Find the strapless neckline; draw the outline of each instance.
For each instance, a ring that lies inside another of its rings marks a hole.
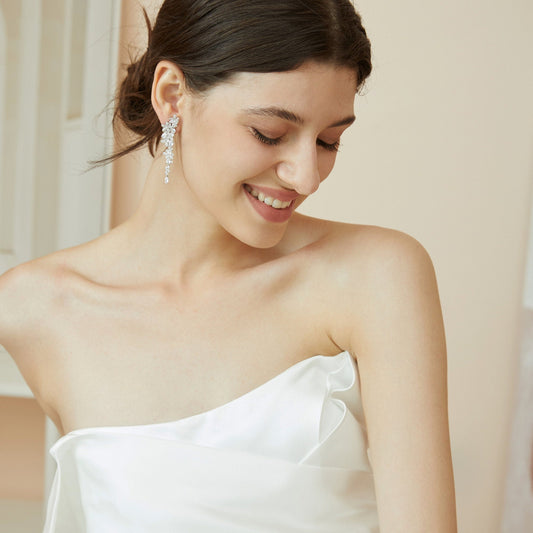
[[[144,533],[148,531],[202,533],[250,533],[297,533],[378,533],[377,510],[357,364],[347,351],[331,356],[315,355],[299,361],[248,392],[212,409],[172,421],[135,425],[86,427],[70,431],[53,445],[49,452],[58,464],[48,504],[44,533]]]
[[[333,356],[316,355],[308,357],[289,366],[289,367],[248,391],[222,404],[198,413],[166,421],[141,424],[119,425],[91,426],[74,429],[66,433],[57,440],[50,450],[52,452],[59,447],[65,441],[75,436],[110,431],[132,431],[155,430],[168,427],[172,427],[210,415],[231,407],[240,402],[245,401],[251,397],[261,393],[279,381],[288,377],[299,370],[301,366],[311,364],[316,360],[339,360],[347,357],[353,360],[351,355],[347,350]]]

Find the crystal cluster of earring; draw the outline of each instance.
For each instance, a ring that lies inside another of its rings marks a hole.
[[[166,121],[162,126],[162,132],[161,141],[165,144],[166,148],[164,152],[165,160],[166,163],[165,168],[165,175],[164,182],[166,185],[169,181],[169,174],[171,165],[173,161],[174,153],[173,146],[174,148],[174,135],[175,135],[177,126],[179,122],[179,117],[175,114]]]

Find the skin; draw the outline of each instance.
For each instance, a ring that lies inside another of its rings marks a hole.
[[[242,187],[246,183],[298,192],[298,205],[316,191],[333,166],[336,153],[323,145],[336,143],[352,118],[356,84],[353,71],[326,64],[309,63],[292,72],[260,74],[243,73],[199,96],[188,91],[179,67],[164,61],[156,68],[151,101],[161,123],[177,112],[181,119],[176,138],[176,154],[168,186],[163,184],[164,164],[161,146],[149,172],[140,205],[131,219],[93,241],[17,266],[0,277],[0,311],[0,340],[12,355],[39,402],[63,434],[82,427],[147,424],[175,420],[209,410],[238,397],[313,354],[332,356],[346,349],[357,359],[382,533],[456,532],[455,501],[447,412],[446,349],[442,315],[433,265],[422,244],[404,233],[380,227],[324,221],[294,213],[286,223],[267,222],[254,211]],[[276,106],[302,118],[302,122],[252,113],[248,110]],[[265,145],[254,131],[280,142]]]

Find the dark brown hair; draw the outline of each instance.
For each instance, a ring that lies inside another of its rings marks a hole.
[[[126,76],[116,93],[113,126],[116,133],[119,122],[141,137],[125,148],[95,163],[106,164],[148,143],[152,157],[160,141],[161,125],[151,103],[151,89],[156,66],[162,60],[169,60],[181,68],[189,90],[201,93],[230,78],[234,73],[243,72],[259,73],[289,71],[297,68],[309,59],[355,70],[359,89],[371,71],[371,47],[360,17],[349,0],[164,0],[152,29],[145,10],[144,14],[148,30],[148,47],[143,56],[128,66]]]

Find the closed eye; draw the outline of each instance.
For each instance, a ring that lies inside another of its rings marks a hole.
[[[253,135],[259,140],[263,143],[269,145],[276,145],[280,143],[282,137],[278,138],[271,138],[264,135],[256,129],[255,128],[251,128]]]
[[[338,152],[340,145],[340,141],[337,141],[333,143],[327,143],[319,139],[317,139],[317,144],[322,147],[329,151],[336,152]]]
[[[265,144],[273,146],[278,145],[281,141],[282,137],[275,138],[271,138],[263,134],[256,129],[251,127],[252,134],[261,142]],[[317,144],[327,150],[334,152],[338,152],[340,144],[339,140],[333,143],[327,143],[317,138]]]

